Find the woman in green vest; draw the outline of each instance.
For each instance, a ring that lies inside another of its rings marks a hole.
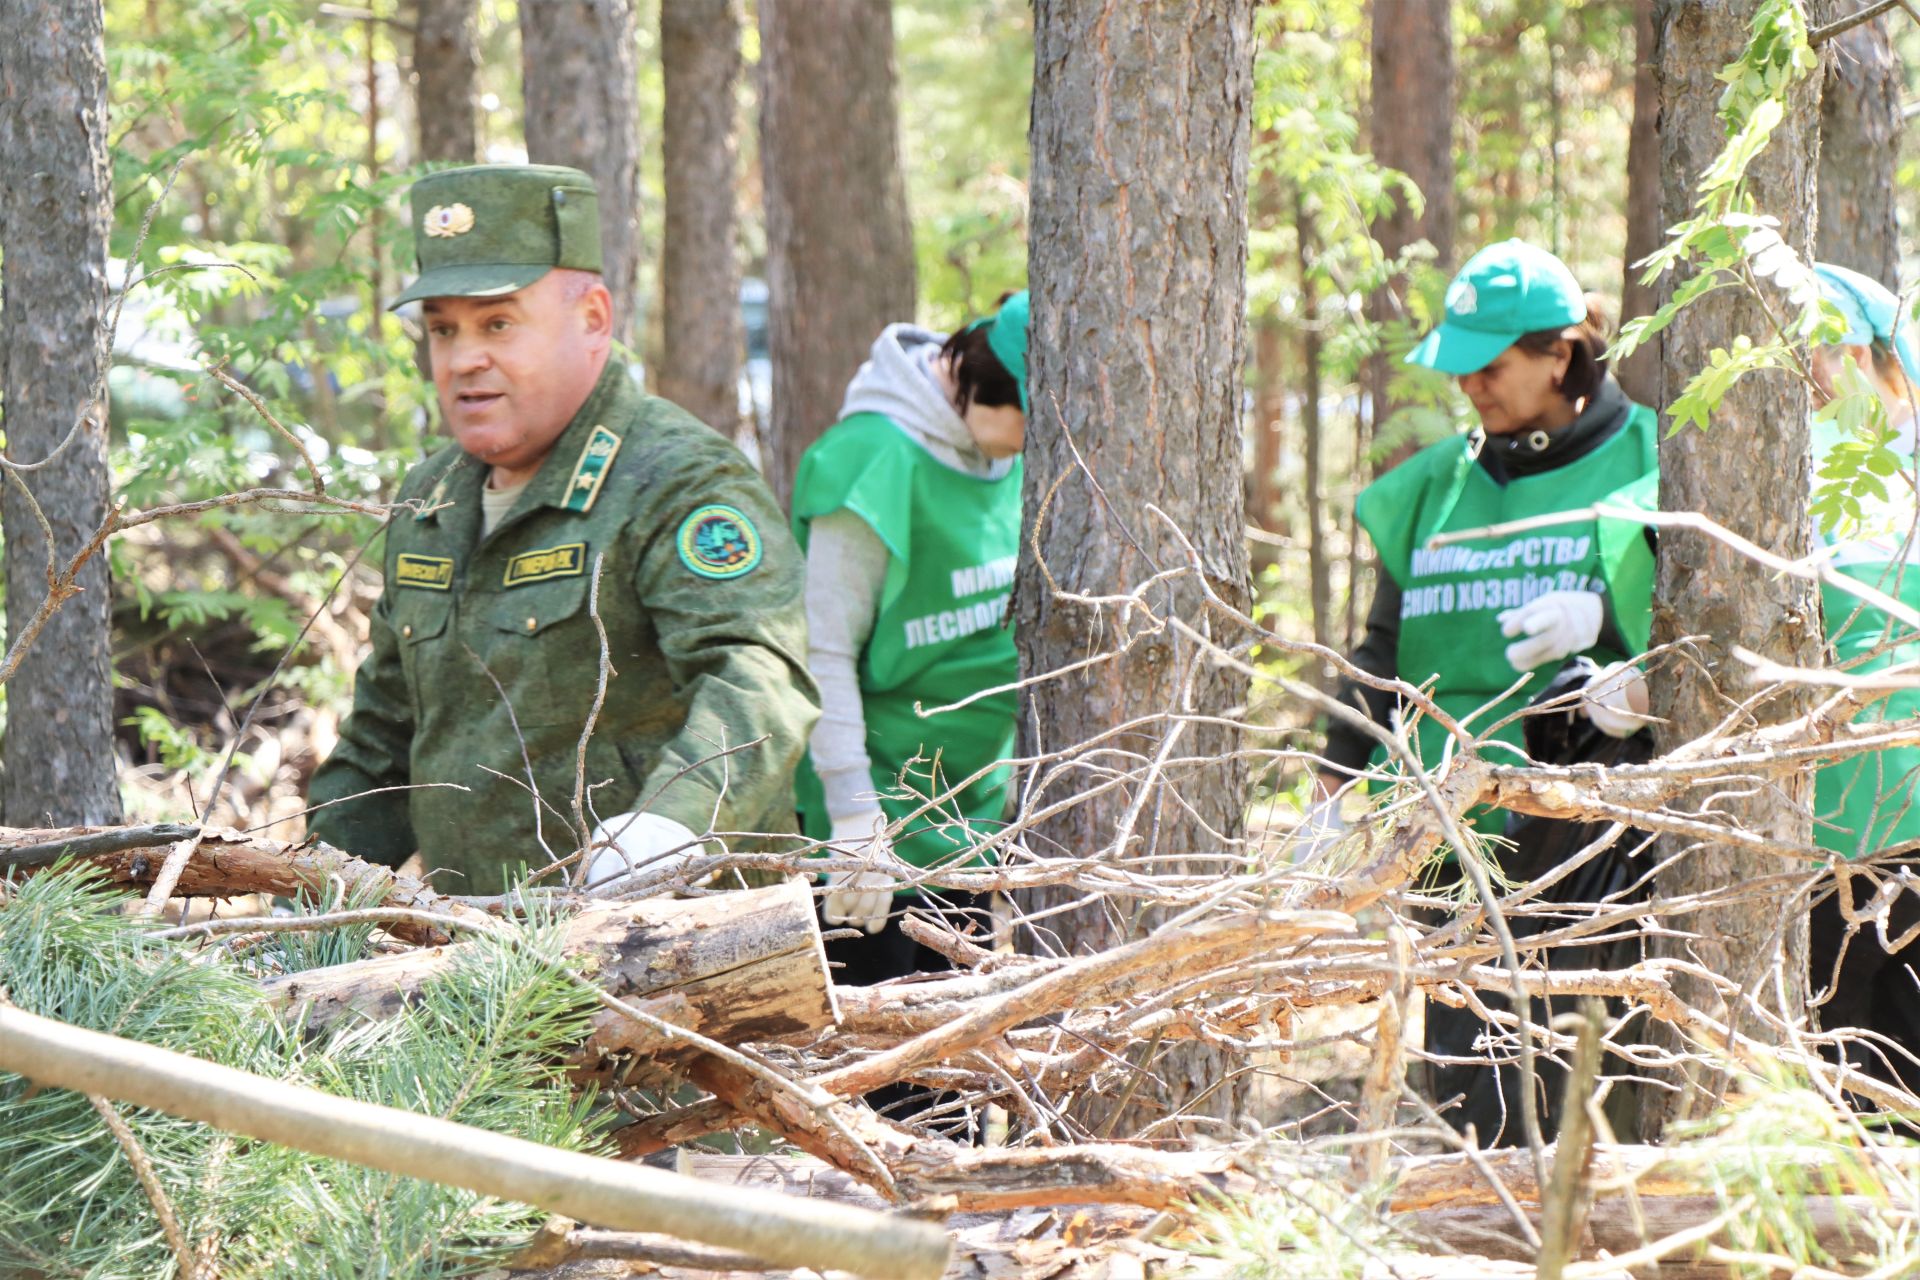
[[[901,323],[886,328],[850,386],[838,421],[804,455],[795,480],[792,523],[808,567],[809,665],[820,687],[822,712],[796,786],[805,834],[863,857],[870,869],[832,872],[822,906],[826,923],[864,929],[868,936],[828,943],[841,982],[867,984],[911,972],[951,967],[946,959],[900,932],[900,915],[911,899],[986,924],[985,899],[899,888],[899,874],[920,868],[974,865],[974,846],[998,827],[1005,809],[1016,699],[1011,689],[978,697],[1017,679],[1017,655],[1006,617],[1020,530],[1028,303],[1025,291],[1006,297],[996,314],[948,336]]]
[[[1914,490],[1920,359],[1894,293],[1872,279],[1842,267],[1816,265],[1824,298],[1841,311],[1849,330],[1838,342],[1814,348],[1810,371],[1824,399],[1870,389],[1885,412],[1877,442],[1897,456],[1902,474],[1886,478],[1884,499],[1866,502],[1859,525],[1825,535],[1838,569],[1913,608],[1920,608],[1920,551]],[[1811,912],[1810,972],[1813,989],[1831,988],[1818,1013],[1823,1027],[1860,1027],[1885,1036],[1920,1056],[1920,977],[1913,950],[1889,955],[1873,925],[1861,927],[1851,938],[1836,889]],[[1898,747],[1833,763],[1816,774],[1815,839],[1820,846],[1850,860],[1920,839],[1920,806],[1914,791],[1920,780],[1920,747]],[[1913,628],[1832,585],[1822,584],[1823,613],[1835,667],[1854,675],[1920,661],[1920,640]],[[1858,1039],[1849,1045],[1849,1055],[1864,1071],[1920,1088],[1920,1066]],[[1900,690],[1862,712],[1860,720],[1900,721],[1920,714],[1920,690]],[[1920,895],[1903,888],[1888,909],[1886,937],[1895,940],[1920,921]],[[1849,435],[1832,421],[1821,421],[1813,430],[1815,472],[1822,472]],[[1875,888],[1863,877],[1847,881],[1856,907],[1864,909]]]
[[[1351,658],[1363,671],[1430,687],[1437,706],[1477,737],[1492,733],[1480,749],[1495,761],[1521,762],[1526,724],[1517,715],[1554,682],[1570,659],[1589,659],[1609,669],[1644,650],[1648,626],[1646,589],[1616,591],[1607,543],[1587,508],[1653,473],[1657,460],[1656,415],[1629,400],[1607,372],[1605,316],[1558,257],[1521,240],[1486,246],[1466,263],[1446,291],[1444,320],[1406,359],[1455,376],[1478,418],[1472,430],[1431,445],[1369,486],[1357,500],[1357,517],[1376,547],[1381,571],[1363,642]],[[1490,1070],[1475,1041],[1485,1026],[1474,1013],[1428,1001],[1425,1039],[1432,1062],[1429,1086],[1436,1101],[1465,1096],[1447,1117],[1488,1146],[1519,1141],[1515,1072]],[[1339,790],[1383,757],[1374,735],[1337,720],[1329,731],[1318,801],[1302,825],[1303,844],[1311,850],[1340,833]],[[1610,735],[1639,724],[1617,695],[1583,701],[1581,712]],[[1382,727],[1392,722],[1394,696],[1348,681],[1340,695]],[[1420,718],[1413,745],[1428,768],[1439,765],[1450,736],[1432,717]],[[1569,517],[1509,533],[1432,546],[1434,536],[1564,513]],[[1499,835],[1503,815],[1483,811],[1474,825]],[[1605,679],[1610,695],[1624,680]]]
[[[1656,470],[1656,415],[1629,400],[1605,369],[1606,321],[1559,258],[1524,241],[1510,240],[1484,248],[1468,261],[1447,289],[1445,321],[1408,355],[1406,362],[1454,374],[1479,419],[1474,429],[1428,447],[1369,486],[1357,500],[1357,517],[1374,542],[1382,572],[1354,664],[1372,674],[1433,686],[1434,702],[1476,734],[1526,706],[1572,656],[1587,655],[1606,665],[1638,654],[1645,646],[1647,598],[1610,591],[1611,566],[1595,520],[1584,515],[1524,532],[1430,547],[1434,535],[1587,508]],[[1321,788],[1328,797],[1376,758],[1376,739],[1358,727],[1336,722],[1329,730]],[[1393,696],[1349,681],[1341,695],[1379,725],[1390,723]],[[1437,765],[1449,735],[1436,721],[1423,717],[1415,734],[1418,753],[1429,766]],[[1517,763],[1523,728],[1517,720],[1496,731],[1487,754]],[[1338,828],[1337,808],[1323,802],[1310,820],[1323,831]]]

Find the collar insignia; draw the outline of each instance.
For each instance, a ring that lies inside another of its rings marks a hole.
[[[601,425],[596,425],[584,446],[568,484],[563,506],[567,510],[582,514],[589,513],[623,440],[621,436]]]

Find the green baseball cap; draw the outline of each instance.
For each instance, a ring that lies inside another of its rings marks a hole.
[[[419,276],[390,306],[433,297],[481,297],[510,293],[529,285],[557,267],[601,272],[602,253],[597,191],[592,177],[574,168],[540,165],[481,165],[443,170],[418,179],[411,188],[411,210]]]
[[[1016,382],[1023,414],[1028,408],[1027,371],[1028,333],[1030,320],[1028,291],[1022,290],[1009,296],[991,319],[979,322],[990,326],[987,337],[989,347]]]
[[[1445,295],[1445,320],[1406,356],[1406,362],[1461,376],[1479,371],[1525,334],[1579,324],[1588,314],[1583,291],[1567,266],[1551,253],[1516,238],[1485,247],[1469,259],[1450,284]]]

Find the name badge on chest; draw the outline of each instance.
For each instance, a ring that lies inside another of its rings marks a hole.
[[[584,573],[587,545],[584,541],[519,553],[508,561],[503,577],[503,586],[509,588],[561,577],[579,576]]]

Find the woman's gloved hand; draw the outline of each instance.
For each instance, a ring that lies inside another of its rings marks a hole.
[[[831,870],[826,873],[827,892],[823,901],[823,917],[828,924],[861,928],[870,934],[877,934],[885,925],[892,906],[893,890],[898,882],[894,870],[901,867],[886,831],[888,820],[883,811],[877,809],[833,820],[829,840],[839,854],[860,857],[866,865],[849,870]]]
[[[1605,667],[1589,681],[1583,692],[1582,710],[1595,727],[1611,737],[1625,739],[1646,726],[1650,697],[1644,674],[1631,662],[1618,662]]]
[[[1508,662],[1518,673],[1528,673],[1549,662],[1558,662],[1592,647],[1597,642],[1605,613],[1600,594],[1584,591],[1551,591],[1540,596],[1529,603],[1501,613],[1496,617],[1506,638],[1524,637],[1504,650]]]
[[[595,828],[589,845],[591,852],[586,881],[588,890],[605,889],[630,876],[675,871],[706,852],[696,834],[677,821],[652,813],[626,813],[606,820]]]

